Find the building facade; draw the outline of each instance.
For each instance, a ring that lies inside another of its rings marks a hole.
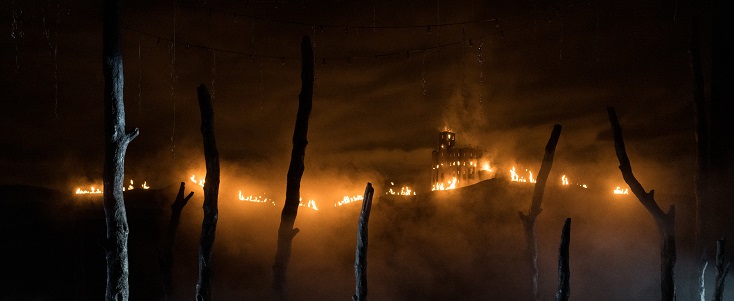
[[[431,178],[432,190],[447,190],[467,186],[488,178],[492,171],[490,165],[489,158],[485,158],[486,151],[475,147],[466,146],[456,147],[456,134],[450,131],[441,131],[439,136],[437,149],[432,152],[432,174]]]

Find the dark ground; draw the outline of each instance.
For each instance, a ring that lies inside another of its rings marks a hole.
[[[530,292],[523,252],[524,246],[522,227],[516,211],[529,207],[532,185],[493,179],[465,188],[410,197],[379,197],[375,201],[370,222],[368,262],[369,299],[376,300],[528,300]],[[537,224],[541,293],[545,300],[552,300],[557,283],[556,258],[562,224],[566,217],[572,217],[571,248],[571,300],[653,300],[658,298],[658,233],[651,218],[633,196],[614,196],[611,192],[573,187],[549,186]],[[0,234],[4,241],[0,261],[6,276],[0,283],[1,300],[100,300],[104,294],[104,254],[97,243],[104,235],[104,217],[100,196],[76,196],[42,188],[22,186],[0,186]],[[353,263],[356,228],[360,203],[352,203],[338,208],[323,206],[317,211],[302,207],[295,225],[302,230],[295,238],[289,273],[289,288],[294,300],[349,300],[354,291]],[[213,298],[221,300],[270,300],[270,274],[281,205],[247,203],[225,198],[220,201],[220,218],[214,252],[214,277]],[[177,185],[158,190],[126,192],[130,230],[130,275],[132,300],[157,300],[163,297],[156,252],[166,228],[170,212],[168,207],[175,196]],[[190,300],[194,293],[197,247],[202,215],[201,188],[194,186],[195,196],[183,211],[174,266],[174,284],[181,300]],[[684,273],[689,263],[686,249],[690,244],[691,202],[688,198],[659,192],[655,195],[665,205],[675,202],[678,214],[679,263],[677,267],[678,299],[688,300],[688,282]]]

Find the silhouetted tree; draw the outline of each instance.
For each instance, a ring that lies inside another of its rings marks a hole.
[[[104,87],[104,113],[105,155],[103,173],[103,205],[105,213],[106,229],[106,240],[102,243],[105,249],[107,269],[105,300],[128,300],[129,295],[128,242],[129,229],[123,195],[124,169],[124,159],[128,144],[139,134],[137,128],[131,131],[126,131],[123,95],[123,65],[121,51],[121,20],[120,16],[121,0],[104,0],[103,5],[103,65]]]
[[[537,241],[535,231],[535,222],[538,216],[542,211],[541,207],[544,191],[553,162],[554,154],[557,143],[559,139],[562,127],[557,124],[554,127],[549,140],[545,148],[545,153],[534,189],[531,205],[528,213],[518,212],[519,216],[523,223],[525,236],[527,245],[526,251],[526,255],[528,259],[531,275],[533,300],[540,300],[538,288],[538,282],[539,274],[537,266]]]
[[[568,301],[570,294],[570,270],[569,266],[570,260],[569,256],[570,242],[570,231],[571,219],[567,218],[563,226],[559,250],[558,269],[559,283],[556,295],[556,301]]]
[[[717,241],[716,264],[715,286],[714,293],[712,299],[714,301],[722,301],[723,294],[725,281],[727,275],[730,268],[730,262],[725,262],[725,248],[726,240],[723,238]]]
[[[661,237],[661,300],[666,301],[671,301],[675,300],[674,268],[676,260],[675,233],[674,223],[675,219],[675,208],[672,204],[667,213],[660,209],[654,198],[654,189],[648,193],[634,176],[629,159],[627,155],[622,134],[622,130],[617,118],[616,111],[611,107],[607,108],[609,118],[613,131],[616,154],[620,163],[619,168],[625,181],[640,202],[654,218]]]
[[[170,300],[175,294],[172,283],[172,269],[174,258],[175,237],[180,220],[182,210],[194,194],[193,190],[184,198],[185,187],[185,183],[181,181],[180,187],[175,200],[171,205],[171,217],[166,236],[165,236],[162,248],[159,254],[159,264],[163,275],[164,291],[166,300]]]
[[[219,156],[216,144],[214,130],[214,113],[210,95],[205,85],[201,84],[197,89],[199,105],[201,113],[201,132],[203,137],[203,141],[206,169],[205,183],[203,188],[204,192],[204,201],[203,206],[204,216],[202,224],[202,229],[199,248],[199,275],[196,287],[196,301],[207,301],[211,300],[211,281],[212,276],[211,255],[214,242],[218,217],[218,196],[220,180],[220,175]]]
[[[366,301],[368,292],[367,287],[367,259],[368,237],[368,226],[371,209],[374,190],[370,182],[368,183],[364,194],[362,206],[358,224],[357,238],[356,247],[354,269],[355,267],[356,292],[352,299],[355,301]]]
[[[301,77],[302,84],[296,121],[293,137],[293,145],[287,177],[286,200],[282,211],[280,225],[278,231],[277,249],[273,269],[273,289],[278,300],[287,300],[286,287],[286,272],[291,253],[292,240],[299,231],[299,228],[293,228],[297,214],[300,198],[300,183],[305,168],[304,164],[305,150],[308,142],[307,140],[308,122],[312,106],[314,75],[313,50],[309,36],[304,36],[301,45],[302,68]]]

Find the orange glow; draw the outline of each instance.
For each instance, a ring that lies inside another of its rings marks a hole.
[[[629,194],[629,193],[627,188],[623,189],[622,190],[620,186],[617,186],[615,190],[612,192],[615,194]]]
[[[569,184],[569,179],[565,176],[567,175],[563,175],[561,179],[563,187],[564,186],[568,186]]]
[[[492,170],[490,165],[489,162],[484,162],[482,165],[481,170],[489,172],[493,171]]]

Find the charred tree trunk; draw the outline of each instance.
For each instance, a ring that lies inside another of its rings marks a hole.
[[[615,150],[620,164],[619,168],[625,181],[640,202],[654,218],[661,237],[661,300],[666,301],[671,301],[675,300],[674,268],[676,260],[675,233],[674,223],[675,217],[675,208],[672,204],[667,213],[660,209],[654,198],[654,189],[648,193],[634,176],[629,159],[627,155],[623,139],[621,127],[618,121],[615,110],[611,107],[607,107],[608,113],[614,136]]]
[[[356,282],[356,294],[352,297],[353,301],[366,301],[368,292],[367,287],[367,259],[368,237],[368,225],[374,191],[372,184],[368,182],[364,195],[362,207],[358,224],[357,240],[355,261],[354,265]]]
[[[557,301],[568,301],[570,294],[570,270],[569,266],[570,260],[569,256],[570,234],[571,219],[567,218],[564,224],[561,237],[561,241],[559,249],[558,269],[559,277],[559,283],[556,298]]]
[[[304,169],[304,160],[307,143],[308,120],[311,112],[314,80],[313,50],[309,36],[304,36],[301,45],[302,69],[301,77],[302,83],[301,92],[299,96],[299,104],[293,138],[293,145],[287,179],[286,199],[281,216],[281,220],[278,232],[277,249],[273,267],[273,289],[278,300],[287,300],[286,287],[286,273],[291,253],[292,240],[299,231],[299,228],[293,228],[297,214],[300,198],[300,184]]]
[[[726,239],[721,239],[717,241],[716,264],[715,287],[713,296],[712,301],[722,301],[725,280],[729,270],[730,266],[730,262],[725,263],[725,247]]]
[[[210,95],[205,85],[201,84],[197,90],[202,122],[201,129],[203,140],[206,169],[206,173],[204,187],[204,201],[203,206],[204,214],[199,249],[199,275],[196,287],[196,301],[207,301],[211,300],[211,280],[212,276],[211,255],[214,242],[218,217],[218,197],[220,178],[219,156],[216,144],[214,130],[214,113]]]
[[[539,274],[537,266],[537,241],[535,233],[535,222],[538,216],[542,211],[541,207],[544,191],[552,165],[556,146],[562,129],[561,125],[554,125],[550,138],[545,148],[545,153],[534,189],[531,206],[527,214],[518,211],[518,213],[523,223],[525,236],[527,245],[526,254],[529,264],[531,275],[533,300],[540,300],[538,288],[538,284]]]
[[[104,103],[105,154],[103,173],[103,181],[104,191],[103,195],[106,226],[106,239],[103,244],[105,249],[107,269],[105,300],[128,300],[129,295],[128,266],[128,237],[129,231],[123,194],[124,170],[124,159],[128,144],[139,134],[137,128],[129,132],[126,129],[123,96],[123,67],[121,51],[121,20],[120,16],[121,0],[105,0],[103,4],[104,15],[103,20],[103,53]]]
[[[180,220],[182,210],[194,193],[195,192],[191,192],[184,198],[185,187],[185,183],[181,182],[179,190],[175,200],[170,207],[171,207],[171,217],[166,236],[164,240],[162,248],[159,254],[159,264],[163,275],[164,291],[166,300],[170,300],[174,296],[174,292],[172,282],[172,269],[174,257],[175,237]]]

